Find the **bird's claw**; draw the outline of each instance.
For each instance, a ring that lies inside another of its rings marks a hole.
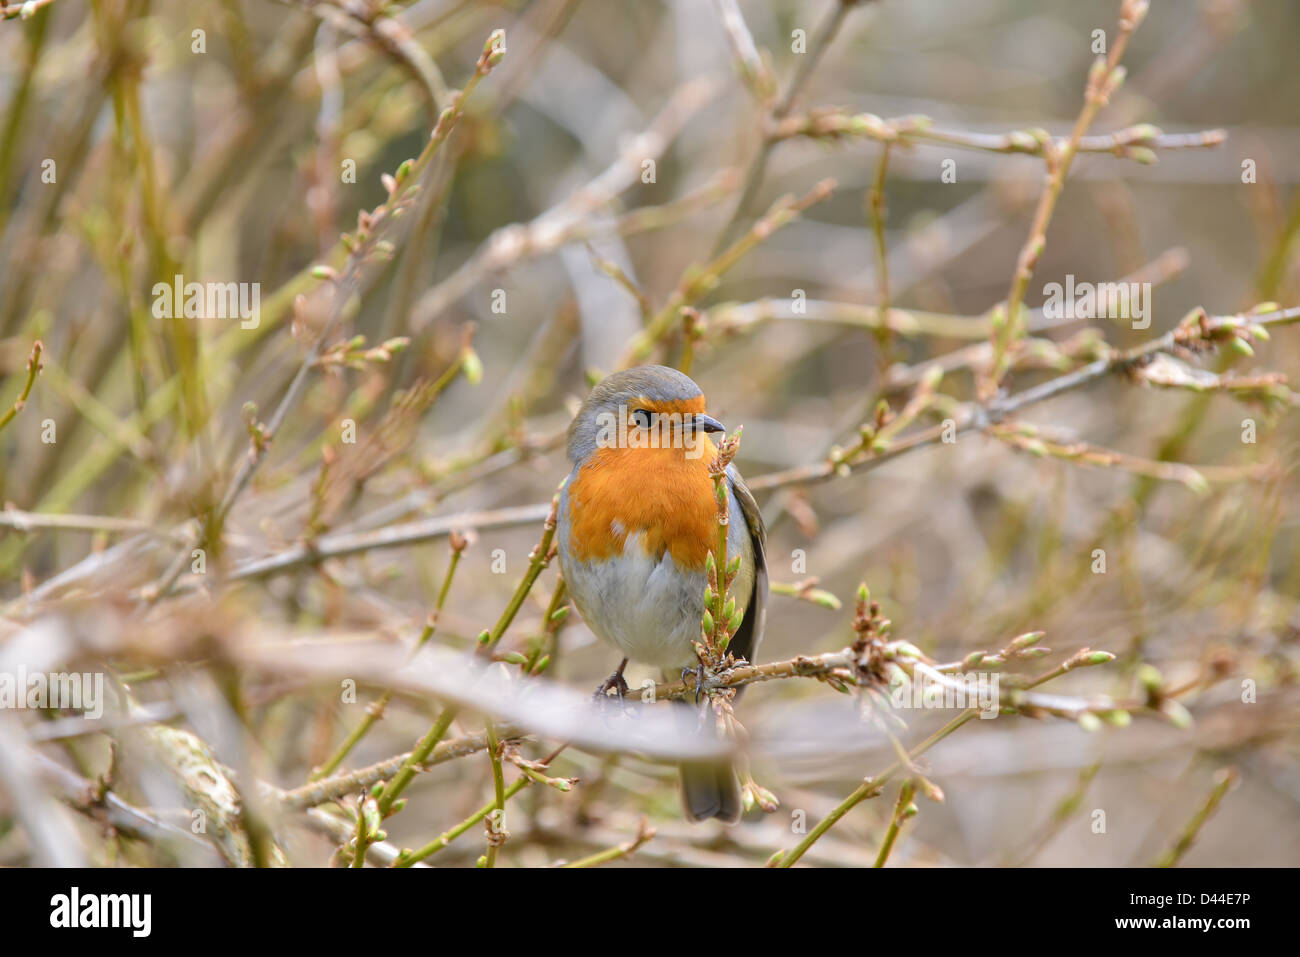
[[[681,676],[681,680],[685,683],[688,675],[692,676],[694,688],[694,699],[696,704],[699,705],[701,694],[704,688],[705,669],[702,662],[694,668],[686,667],[682,669]]]
[[[733,672],[737,662],[744,659],[734,659],[729,656],[712,669],[707,669],[702,661],[695,668],[687,667],[681,670],[681,680],[685,685],[689,676],[694,689],[694,698],[696,705],[700,703],[702,694],[719,690],[726,687],[726,681]]]
[[[608,696],[609,691],[614,690],[620,700],[627,697],[631,690],[621,672],[615,672],[600,685],[593,694],[593,699],[598,700]]]
[[[630,690],[628,685],[623,675],[623,671],[627,663],[626,659],[614,673],[597,688],[593,695],[593,702],[603,709],[607,703],[609,690],[614,690],[619,712],[626,715],[627,709],[626,699]]]

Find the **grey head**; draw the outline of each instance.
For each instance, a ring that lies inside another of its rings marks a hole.
[[[642,404],[654,407],[700,399],[703,394],[699,386],[689,377],[677,370],[665,366],[647,365],[611,373],[592,389],[570,426],[567,435],[567,452],[569,460],[575,464],[583,462],[596,448],[602,413],[617,414],[620,408],[633,409]],[[721,430],[721,425],[710,419],[709,423]],[[702,401],[697,411],[703,412]]]

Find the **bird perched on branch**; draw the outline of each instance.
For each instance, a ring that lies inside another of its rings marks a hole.
[[[710,466],[719,452],[709,435],[725,431],[721,423],[706,414],[705,397],[697,384],[681,372],[659,365],[618,371],[604,379],[590,393],[568,430],[567,449],[573,468],[561,492],[557,532],[560,567],[574,602],[591,631],[623,652],[623,662],[596,694],[627,693],[623,672],[629,659],[659,668],[672,677],[697,666],[710,552],[718,542],[719,513]],[[735,467],[727,464],[725,476],[728,492],[727,556],[740,556],[739,570],[727,592],[743,617],[726,649],[734,656],[752,661],[763,632],[768,584],[764,550],[765,533],[757,504]],[[690,764],[681,767],[684,811],[691,820],[718,818],[734,824],[743,810],[735,771],[729,766]]]

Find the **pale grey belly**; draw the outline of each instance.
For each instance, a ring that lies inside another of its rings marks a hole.
[[[640,533],[628,536],[622,554],[603,561],[578,562],[564,560],[565,548],[560,549],[561,568],[572,599],[589,628],[631,660],[655,666],[670,674],[698,664],[693,645],[700,637],[706,579],[704,572],[682,572],[665,552],[661,560],[645,554]],[[741,573],[730,589],[741,611],[748,605],[753,583],[753,553],[747,530],[737,535],[737,525],[744,529],[743,516],[740,522],[732,521],[728,545],[730,554],[742,553]],[[562,544],[567,546],[567,523],[562,521],[558,530]]]

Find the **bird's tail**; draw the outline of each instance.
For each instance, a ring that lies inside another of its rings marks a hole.
[[[689,820],[696,822],[716,817],[727,824],[736,824],[743,812],[739,784],[734,768],[727,764],[713,764],[689,763],[681,765],[681,789],[684,812]]]

